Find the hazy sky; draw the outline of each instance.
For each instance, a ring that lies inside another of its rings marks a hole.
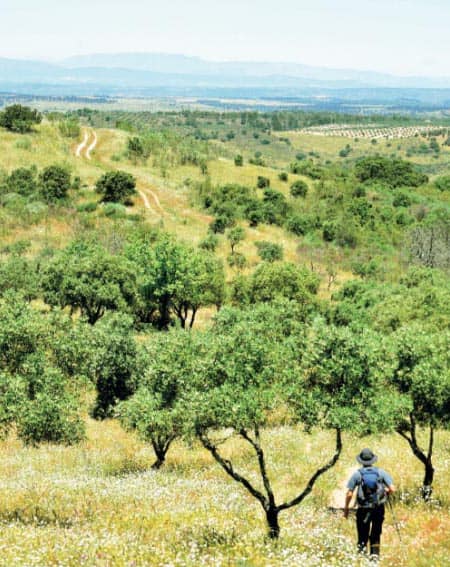
[[[195,55],[214,60],[245,60],[286,61],[331,67],[377,70],[406,75],[450,75],[450,0],[157,0],[70,0],[30,0],[0,0],[0,57],[39,58],[57,58],[78,54],[98,52],[123,52],[149,51]]]

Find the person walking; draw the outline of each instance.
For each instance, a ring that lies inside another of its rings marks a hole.
[[[363,466],[352,475],[347,484],[347,491],[344,508],[344,517],[348,519],[350,503],[357,488],[357,499],[356,522],[358,538],[358,550],[362,553],[367,552],[367,545],[370,541],[370,556],[375,560],[379,558],[380,552],[380,541],[385,513],[385,503],[387,499],[395,490],[392,478],[386,471],[372,465],[379,459],[370,449],[364,448],[355,459]]]

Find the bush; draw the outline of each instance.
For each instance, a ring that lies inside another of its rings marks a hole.
[[[80,134],[80,126],[77,119],[73,118],[70,118],[59,122],[58,127],[60,132],[62,136],[69,138],[77,138]]]
[[[398,207],[407,207],[411,206],[412,202],[412,201],[409,195],[405,193],[397,193],[394,198],[393,201],[393,206],[397,208]]]
[[[212,233],[210,233],[199,243],[199,247],[204,250],[208,251],[213,252],[216,250],[219,243],[219,239],[216,234]]]
[[[37,191],[37,184],[36,175],[37,171],[35,166],[28,168],[24,168],[24,167],[13,170],[6,180],[6,186],[9,191],[15,193],[25,196],[29,196]]]
[[[102,197],[102,202],[123,203],[127,204],[130,203],[130,197],[136,193],[136,179],[130,174],[123,171],[110,171],[101,176],[96,183],[95,189]]]
[[[121,219],[127,216],[126,208],[124,205],[117,203],[106,203],[103,208],[103,214],[108,217],[117,219]]]
[[[310,218],[304,215],[296,214],[288,218],[286,225],[287,230],[298,236],[302,236],[306,234],[313,229],[313,227]]]
[[[290,194],[294,197],[306,197],[308,190],[308,186],[305,182],[301,180],[298,180],[291,184],[290,189]]]
[[[244,160],[242,155],[239,154],[235,156],[234,161],[235,166],[239,166],[239,167],[244,165]]]
[[[77,206],[77,211],[83,213],[88,213],[93,212],[97,209],[98,205],[96,202],[90,201],[88,202],[82,203]]]
[[[355,174],[359,180],[363,182],[370,181],[379,181],[384,182],[392,187],[406,186],[417,187],[427,182],[429,177],[417,171],[415,167],[412,163],[399,159],[376,156],[364,158],[358,161],[355,167]]]
[[[283,182],[287,182],[288,180],[288,173],[286,172],[280,172],[278,176],[278,179]]]
[[[284,259],[283,258],[283,245],[266,241],[258,241],[254,243],[257,248],[260,257],[263,261],[272,262]]]
[[[45,168],[41,173],[39,177],[39,181],[40,191],[44,199],[48,204],[66,198],[68,192],[71,187],[71,177],[69,171],[64,167],[52,165]]]
[[[446,191],[450,191],[450,175],[444,175],[446,176],[442,176],[435,179],[433,184],[438,190],[443,192]]]
[[[257,179],[257,187],[261,189],[266,188],[270,186],[270,179],[266,177],[262,176],[258,176]]]
[[[15,104],[5,108],[3,112],[0,112],[0,126],[5,128],[10,131],[20,133],[24,133],[32,131],[32,126],[41,122],[43,116],[36,110],[19,104]]]

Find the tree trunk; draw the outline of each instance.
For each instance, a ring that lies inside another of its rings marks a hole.
[[[161,456],[159,455],[157,455],[157,459],[155,461],[151,466],[152,469],[154,470],[158,470],[161,468],[165,461],[165,454]]]
[[[278,539],[280,534],[280,528],[278,520],[279,511],[275,508],[270,507],[270,508],[266,510],[266,518],[269,530],[268,533],[268,537],[271,539]]]
[[[432,485],[434,477],[434,473],[435,471],[431,459],[428,459],[424,466],[425,466],[425,474],[422,488],[421,490],[423,499],[426,501],[430,500],[432,493]]]

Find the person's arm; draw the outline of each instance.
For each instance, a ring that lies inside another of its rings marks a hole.
[[[345,500],[344,511],[343,513],[345,518],[347,519],[349,514],[349,506],[353,496],[353,490],[348,490],[346,496]]]

